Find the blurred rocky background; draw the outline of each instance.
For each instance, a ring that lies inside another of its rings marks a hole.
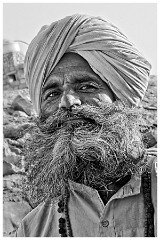
[[[22,191],[21,184],[21,180],[25,173],[24,170],[24,158],[22,150],[27,133],[27,129],[31,124],[35,113],[29,96],[28,89],[25,83],[23,66],[24,56],[18,47],[17,43],[12,43],[6,40],[4,41],[3,64],[3,208],[4,206],[3,215],[3,228],[4,236],[9,237],[14,236],[16,230],[22,218],[33,209],[27,197]],[[157,76],[151,75],[147,91],[140,107],[143,107],[143,115],[146,120],[146,137],[148,139],[148,148],[151,147],[156,146],[157,132]]]

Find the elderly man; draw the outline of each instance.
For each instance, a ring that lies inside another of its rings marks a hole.
[[[17,237],[65,237],[69,236],[80,237],[139,237],[156,235],[156,176],[154,159],[147,152],[143,137],[141,126],[144,120],[140,118],[140,113],[136,107],[143,97],[147,87],[149,77],[150,65],[127,38],[112,24],[98,17],[93,17],[77,14],[53,23],[49,26],[44,26],[30,44],[25,61],[25,74],[33,104],[38,115],[29,138],[26,143],[26,169],[25,190],[35,208],[22,221],[17,232]]]

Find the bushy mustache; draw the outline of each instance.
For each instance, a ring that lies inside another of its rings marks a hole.
[[[73,127],[77,127],[80,124],[85,125],[87,124],[89,128],[89,125],[102,126],[105,122],[106,124],[106,120],[110,115],[111,117],[116,110],[117,114],[122,111],[126,108],[125,104],[118,102],[113,103],[115,104],[108,103],[102,104],[98,107],[86,104],[79,106],[74,106],[71,110],[67,110],[59,109],[51,115],[47,117],[43,114],[38,118],[37,119],[36,123],[39,128],[42,132],[50,133],[54,133],[57,130],[67,125],[69,126],[73,125]],[[135,116],[134,111],[132,114]]]

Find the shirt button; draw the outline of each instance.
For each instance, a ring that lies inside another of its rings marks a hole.
[[[109,221],[107,220],[105,220],[101,222],[102,226],[104,227],[108,227],[109,225]]]

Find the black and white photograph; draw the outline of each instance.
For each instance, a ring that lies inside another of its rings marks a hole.
[[[2,144],[3,148],[3,215],[3,237],[139,237],[158,237],[157,216],[157,105],[157,11],[158,5],[156,1],[136,2],[91,2],[31,1],[19,2],[3,1],[3,63],[3,124]]]

